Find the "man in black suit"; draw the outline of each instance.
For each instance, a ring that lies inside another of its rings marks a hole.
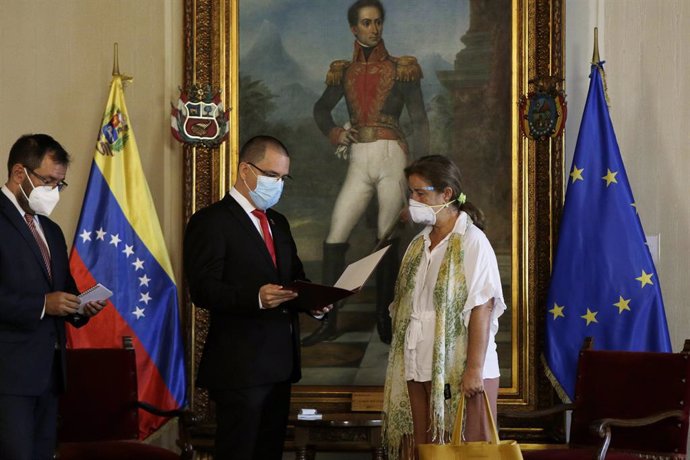
[[[70,155],[51,137],[44,134],[23,135],[11,148],[8,161],[8,179],[0,195],[0,457],[5,460],[52,460],[56,442],[57,395],[65,386],[65,320],[80,328],[104,306],[94,302],[86,305],[83,316],[76,313],[79,305],[78,291],[69,270],[65,238],[59,226],[47,217],[59,200],[61,190],[68,185],[64,182]]]
[[[216,405],[217,430],[215,444],[215,459],[220,460],[281,460],[288,415],[291,384],[301,377],[297,293],[283,288],[295,280],[305,280],[305,274],[286,218],[270,208],[279,201],[285,179],[289,177],[290,158],[287,150],[281,142],[269,136],[258,136],[249,140],[240,150],[237,180],[229,193],[220,201],[194,214],[187,225],[184,241],[184,263],[192,299],[196,306],[210,310],[210,326],[198,372],[197,386],[207,388]],[[318,317],[329,310],[328,306],[310,313]]]

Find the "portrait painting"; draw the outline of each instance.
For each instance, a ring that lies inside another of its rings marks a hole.
[[[351,0],[238,0],[239,77],[239,125],[233,142],[239,145],[258,133],[273,135],[285,143],[291,156],[290,176],[277,209],[287,217],[308,277],[315,283],[333,284],[347,265],[392,242],[389,253],[358,293],[337,304],[327,332],[321,322],[301,314],[303,376],[299,385],[380,386],[384,382],[390,338],[390,325],[387,311],[399,261],[408,243],[422,228],[399,219],[398,211],[408,202],[406,181],[391,182],[365,193],[349,188],[353,148],[339,147],[333,137],[348,130],[361,114],[331,89],[345,78],[338,70],[356,60],[366,37],[356,37],[347,17]],[[377,135],[390,136],[401,146],[405,161],[400,164],[375,151],[376,168],[402,168],[414,159],[429,153],[450,156],[461,170],[466,198],[484,212],[486,219],[486,233],[496,253],[508,310],[501,318],[497,339],[502,387],[511,387],[513,367],[512,347],[515,331],[512,318],[514,250],[514,206],[513,153],[516,140],[510,123],[515,109],[513,90],[514,9],[510,0],[382,0],[385,10],[381,38],[397,69],[396,78],[415,87],[422,96],[398,101],[400,117],[391,121],[393,127],[377,125]],[[366,143],[364,130],[358,131],[359,140]]]

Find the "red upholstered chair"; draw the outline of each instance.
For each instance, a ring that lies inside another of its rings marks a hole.
[[[584,349],[580,352],[574,404],[563,405],[564,409],[573,409],[569,449],[538,450],[522,452],[525,460],[605,459],[609,460],[654,459],[685,459],[688,435],[688,418],[690,406],[690,340],[686,340],[684,350],[679,353],[624,352]]]
[[[140,460],[184,460],[192,458],[191,444],[186,440],[186,422],[191,419],[190,413],[183,411],[162,411],[137,400],[137,374],[134,348],[116,349],[76,349],[67,351],[67,392],[60,397],[58,425],[58,444],[57,459],[62,460],[104,460],[117,459]],[[180,416],[180,430],[181,440],[177,442],[182,451],[182,456],[167,449],[138,442],[138,408],[166,417]]]

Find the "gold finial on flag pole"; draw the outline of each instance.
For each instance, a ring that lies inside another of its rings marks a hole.
[[[607,91],[606,75],[604,71],[600,57],[598,43],[598,27],[594,27],[594,43],[593,50],[592,65],[596,66],[601,75],[604,93],[607,104],[610,108],[610,102]]]
[[[120,76],[119,67],[118,42],[114,42],[114,52],[113,65],[112,76]]]
[[[119,56],[118,43],[115,41],[114,46],[113,66],[112,75],[113,77],[117,76],[121,77],[123,83],[127,83],[133,81],[133,77],[121,74],[119,70]]]

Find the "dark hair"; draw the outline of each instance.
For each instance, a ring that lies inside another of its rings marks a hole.
[[[68,166],[70,161],[70,156],[62,146],[57,141],[47,134],[28,134],[20,137],[11,148],[7,164],[9,176],[14,165],[21,164],[30,170],[34,170],[40,167],[45,156],[49,154],[55,162],[61,165]]]
[[[380,0],[358,0],[350,6],[347,13],[349,25],[352,27],[356,26],[359,20],[359,12],[362,8],[369,7],[374,7],[378,9],[380,13],[382,22],[386,21],[385,20],[385,10]]]
[[[239,154],[239,162],[251,162],[255,163],[259,162],[264,158],[266,150],[270,146],[277,148],[281,153],[288,157],[290,156],[287,149],[283,143],[274,137],[266,135],[258,135],[248,140],[241,148]]]
[[[454,198],[458,198],[463,191],[461,176],[460,170],[455,163],[445,156],[437,155],[430,155],[419,158],[403,170],[407,179],[412,175],[417,175],[421,177],[431,184],[436,191],[442,191],[447,187],[452,188]],[[467,213],[471,218],[476,226],[483,230],[485,227],[485,219],[482,211],[468,201],[462,204],[454,200],[452,206]]]

